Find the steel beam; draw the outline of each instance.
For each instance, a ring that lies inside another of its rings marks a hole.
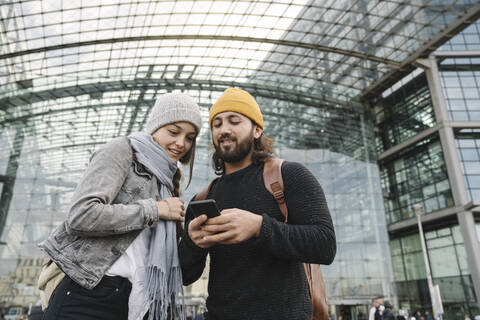
[[[101,39],[56,45],[49,46],[20,51],[12,52],[0,55],[0,60],[20,56],[36,53],[41,53],[56,50],[61,50],[67,48],[81,47],[102,44],[110,44],[124,42],[139,42],[148,41],[171,40],[202,40],[225,41],[237,41],[248,42],[265,43],[300,48],[310,49],[318,51],[327,52],[349,56],[351,56],[384,64],[394,67],[401,66],[396,61],[354,51],[346,50],[335,47],[324,46],[318,44],[285,40],[264,38],[232,36],[216,35],[199,35],[195,34],[189,35],[175,34],[177,35],[167,35],[145,36],[128,37]]]
[[[313,95],[308,93],[272,86],[235,82],[187,79],[183,80],[157,79],[132,79],[93,83],[72,86],[27,93],[15,96],[0,99],[0,110],[6,110],[10,107],[14,107],[44,101],[53,100],[65,97],[70,97],[101,92],[106,92],[140,90],[150,89],[171,91],[176,89],[183,90],[198,90],[223,91],[229,87],[240,87],[250,92],[256,96],[293,102],[305,105],[317,107],[327,103],[335,105],[346,105],[353,106],[363,110],[363,104],[358,101],[339,101],[328,97],[324,95]]]
[[[480,50],[472,50],[470,51],[437,51],[433,53],[432,53],[435,57],[440,59],[451,58],[461,58],[476,57],[480,57]]]
[[[396,154],[402,150],[413,145],[438,132],[439,128],[439,125],[436,125],[436,126],[429,128],[406,140],[401,143],[390,148],[378,156],[377,159],[379,162],[387,158],[392,155]]]

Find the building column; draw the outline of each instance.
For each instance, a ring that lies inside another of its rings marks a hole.
[[[418,63],[425,71],[432,99],[436,120],[439,126],[439,133],[448,175],[454,200],[455,206],[466,206],[468,202],[467,191],[457,150],[453,128],[449,117],[440,77],[437,61],[433,55],[428,59],[419,59]],[[457,213],[457,216],[460,228],[464,241],[470,271],[476,296],[477,303],[480,303],[480,243],[477,235],[474,217],[472,211],[467,210]]]

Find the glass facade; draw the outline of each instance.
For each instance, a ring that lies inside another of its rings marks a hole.
[[[429,90],[425,74],[422,72],[393,92],[388,95],[377,100],[374,104],[375,117],[378,130],[376,141],[377,154],[379,154],[429,128],[436,124]]]
[[[440,67],[442,84],[449,113],[451,120],[460,121],[465,121],[480,120],[480,58],[457,58],[455,59],[447,59],[441,63]]]
[[[439,67],[443,90],[449,114],[451,120],[464,122],[480,120],[480,58],[474,56],[470,57],[467,56],[459,58],[449,58],[442,61]],[[460,162],[468,193],[469,200],[477,202],[480,200],[480,168],[477,166],[480,160],[479,153],[480,143],[478,145],[480,132],[478,128],[459,128],[455,132],[456,145]],[[478,50],[480,47],[480,20],[470,26],[443,46],[440,50]]]
[[[411,206],[418,203],[430,217],[428,221],[423,223],[429,260],[434,284],[439,284],[444,312],[443,319],[464,319],[465,315],[472,317],[480,313],[474,277],[471,272],[472,263],[463,240],[469,235],[462,234],[456,215],[441,216],[438,211],[444,208],[454,208],[451,186],[446,171],[445,152],[441,146],[439,133],[434,133],[380,161],[383,188],[389,225],[413,217]],[[480,121],[479,70],[480,60],[473,54],[470,58],[465,50],[478,50],[480,46],[480,23],[478,22],[468,27],[437,50],[434,55],[438,54],[439,75],[449,119],[444,120],[450,124],[455,137],[456,151],[453,157],[458,156],[470,201],[477,202],[480,197],[480,173],[477,169],[480,158],[477,142],[480,132],[473,121]],[[423,255],[416,223],[412,220],[409,225],[402,227],[391,226],[390,241],[395,282],[400,308],[413,312],[433,309],[427,282]],[[411,92],[418,91],[415,95],[422,96],[420,86],[410,86],[406,83],[401,84],[404,91]],[[477,239],[480,239],[478,232],[479,224],[476,217]],[[434,119],[432,107],[430,107],[430,117]],[[448,141],[444,134],[442,143]],[[425,94],[430,95],[431,91],[427,89]],[[429,87],[425,80],[424,86]],[[455,211],[461,214],[461,209]],[[461,174],[456,171],[453,175]],[[390,93],[382,98],[389,97]],[[437,108],[442,108],[442,103]]]
[[[458,154],[461,163],[466,185],[468,192],[469,200],[473,200],[475,202],[480,202],[480,129],[462,129],[457,132],[455,136]]]
[[[438,51],[449,51],[447,50],[455,51],[478,50],[480,49],[480,21],[478,21],[470,25],[461,32],[439,48]]]
[[[386,229],[385,214],[381,199],[381,189],[379,179],[378,165],[356,159],[347,155],[323,149],[311,150],[285,149],[281,148],[278,153],[280,157],[290,160],[304,163],[318,179],[324,190],[335,227],[337,238],[337,255],[332,265],[322,267],[328,294],[328,303],[337,302],[361,301],[366,305],[372,297],[379,295],[393,297],[392,278],[392,268],[389,256],[388,236]]]
[[[434,135],[407,148],[387,159],[380,161],[381,178],[387,214],[387,220],[389,224],[414,217],[412,209],[412,205],[419,204],[424,208],[424,212],[428,213],[453,206],[453,199],[442,150],[438,136]]]
[[[476,298],[468,266],[465,248],[459,225],[445,227],[434,230],[426,230],[425,236],[430,267],[434,284],[439,285],[446,319],[463,319],[464,314],[476,315],[480,311],[475,303]],[[390,243],[392,252],[392,263],[394,267],[395,280],[400,308],[411,311],[432,309],[426,277],[426,272],[419,234],[417,233],[392,239]]]

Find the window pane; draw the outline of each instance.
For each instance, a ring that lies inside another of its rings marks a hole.
[[[419,253],[407,254],[404,257],[405,265],[407,272],[407,280],[411,280],[422,279],[426,278],[426,274],[424,261],[423,256],[421,252],[417,252]]]
[[[459,270],[455,251],[453,246],[430,250],[429,251],[429,259],[433,277],[445,277],[461,275]]]

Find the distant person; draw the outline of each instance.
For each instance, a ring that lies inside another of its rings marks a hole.
[[[407,317],[408,315],[405,310],[401,309],[399,309],[398,312],[398,314],[396,318],[398,320],[408,320]]]
[[[369,311],[369,320],[381,320],[381,312],[380,307],[383,303],[384,301],[384,297],[382,296],[377,296],[379,297],[375,297],[372,301],[372,306]]]
[[[434,320],[434,318],[430,312],[428,310],[427,312],[426,310],[425,315],[426,320]]]
[[[408,316],[409,320],[416,320],[415,314],[413,313],[409,313],[409,318]]]
[[[420,311],[416,311],[415,315],[415,319],[417,320],[421,320],[422,316]]]
[[[385,308],[382,313],[382,320],[395,320],[395,317],[392,310],[393,308],[393,306],[390,301],[386,300],[384,303],[384,308]]]
[[[184,203],[179,197],[179,183],[181,176],[177,163],[190,164],[190,178],[192,173],[196,139],[202,124],[199,106],[191,97],[183,93],[169,93],[159,96],[147,120],[145,131],[132,133],[127,137],[118,137],[104,145],[94,153],[82,178],[77,185],[67,217],[41,246],[55,264],[66,274],[51,297],[43,320],[62,319],[99,319],[106,320],[141,319],[148,314],[150,318],[165,319],[173,314],[184,314],[184,307],[177,298],[182,294],[182,280],[177,251],[177,223],[184,221]]]

